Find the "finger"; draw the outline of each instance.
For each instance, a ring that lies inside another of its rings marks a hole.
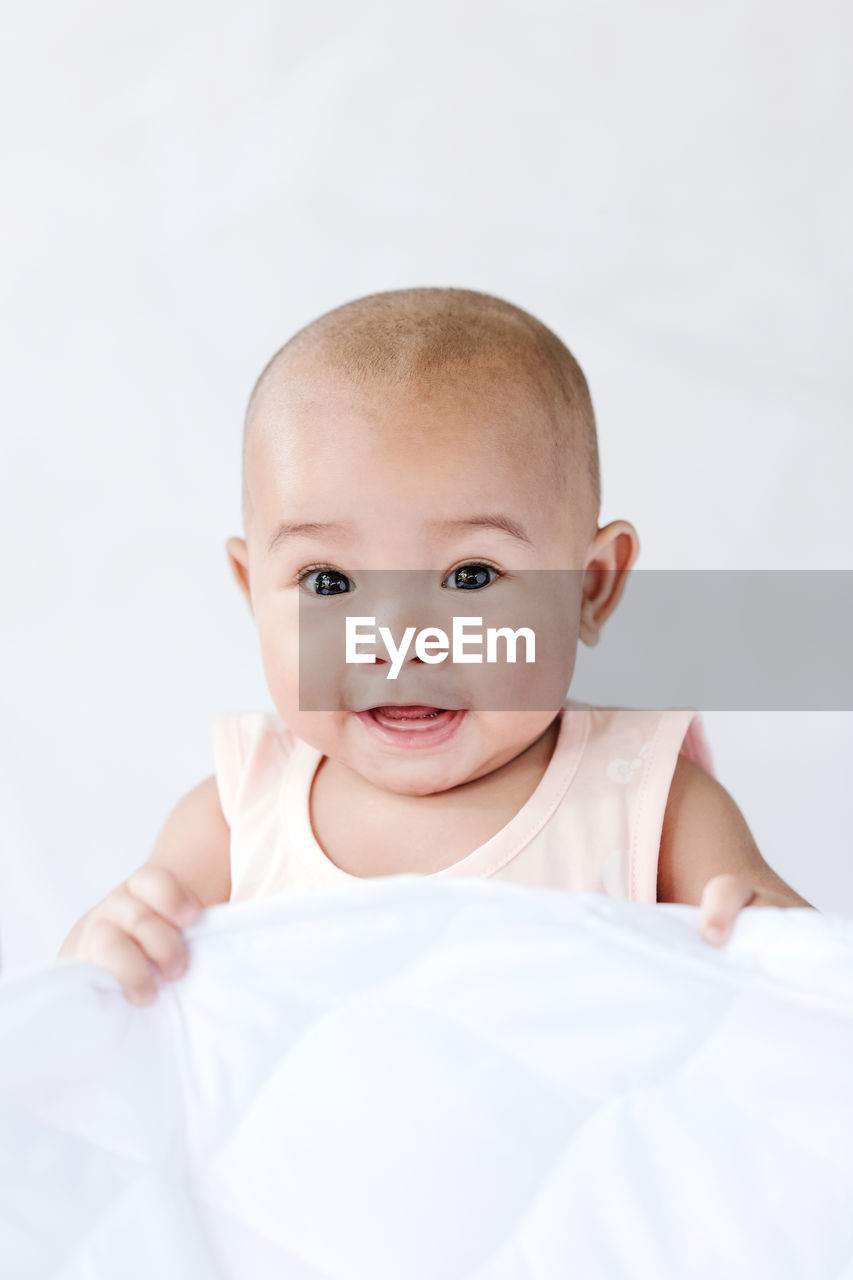
[[[196,895],[179,881],[167,868],[148,862],[131,875],[126,884],[128,890],[147,904],[155,912],[180,927],[187,927],[197,918],[202,904]]]
[[[152,964],[137,943],[117,925],[106,919],[93,921],[88,951],[91,962],[105,968],[118,978],[126,997],[135,1004],[148,1004],[157,996],[157,990]]]
[[[755,889],[743,876],[727,873],[712,878],[706,885],[703,891],[700,904],[700,931],[707,941],[717,944],[723,943],[729,935],[733,923],[738,914],[755,896]]]
[[[110,905],[109,920],[130,936],[167,979],[177,978],[186,970],[189,957],[187,945],[179,928],[171,923],[146,904],[143,900],[125,889],[116,894]]]

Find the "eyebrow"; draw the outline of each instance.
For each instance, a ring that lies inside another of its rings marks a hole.
[[[309,536],[322,533],[333,533],[341,535],[351,531],[351,527],[339,522],[301,522],[285,521],[280,523],[268,543],[267,552],[269,554],[288,538],[300,536]]]
[[[521,525],[517,521],[502,513],[492,512],[487,512],[464,518],[432,522],[430,526],[440,532],[451,533],[472,528],[487,528],[502,532],[528,546],[532,546],[532,540]]]
[[[529,547],[533,545],[530,537],[518,522],[505,514],[497,512],[485,512],[468,517],[430,522],[430,527],[439,533],[450,534],[474,528],[484,528],[502,532]],[[268,543],[267,551],[268,555],[289,538],[322,534],[347,535],[352,533],[352,526],[339,522],[306,522],[284,521],[279,524]]]

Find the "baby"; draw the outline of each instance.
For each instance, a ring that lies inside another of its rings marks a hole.
[[[254,387],[246,414],[243,462],[244,537],[227,540],[228,559],[257,626],[264,670],[276,712],[219,716],[213,727],[215,773],[183,796],[170,815],[147,862],[77,922],[59,952],[107,967],[136,1004],[155,999],[159,980],[179,977],[189,962],[182,931],[207,905],[391,874],[482,875],[555,888],[596,890],[639,900],[700,905],[699,928],[708,942],[723,942],[745,905],[810,906],[765,863],[736,804],[715,778],[698,711],[687,708],[660,712],[592,706],[565,697],[578,639],[594,646],[640,550],[636,530],[624,519],[599,528],[600,492],[596,428],[585,376],[560,338],[526,312],[497,298],[463,289],[415,288],[372,295],[343,305],[307,325],[270,360]],[[568,678],[542,711],[449,703],[447,671],[410,651],[393,686],[381,653],[353,669],[343,701],[308,708],[300,697],[299,630],[305,608],[364,613],[364,583],[372,570],[413,570],[481,613],[527,571],[570,571]]]

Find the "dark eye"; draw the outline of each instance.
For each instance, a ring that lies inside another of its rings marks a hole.
[[[298,580],[300,585],[310,582],[313,578],[314,585],[313,590],[309,587],[310,593],[322,596],[329,596],[344,593],[350,591],[350,581],[345,574],[333,569],[326,569],[314,570],[308,569]]]
[[[451,589],[463,589],[468,590],[481,588],[490,584],[490,582],[501,576],[500,572],[489,565],[478,562],[473,562],[462,566],[451,572],[443,585],[449,585]]]

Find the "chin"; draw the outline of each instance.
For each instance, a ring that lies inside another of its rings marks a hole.
[[[372,772],[364,775],[375,785],[393,794],[416,796],[426,796],[445,791],[459,785],[468,779],[463,775],[457,776],[437,767],[434,772],[424,768],[424,761],[406,762],[417,768],[377,770],[375,776]]]

